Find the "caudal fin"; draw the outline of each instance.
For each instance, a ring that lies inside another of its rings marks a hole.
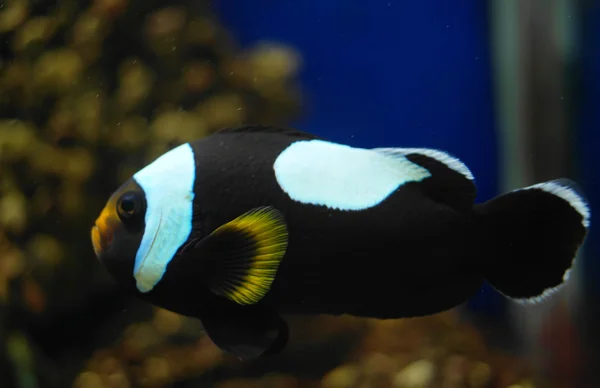
[[[560,179],[537,184],[501,195],[475,207],[477,214],[481,217],[485,246],[484,259],[490,263],[486,278],[493,287],[509,298],[524,302],[538,302],[558,290],[567,280],[579,248],[585,239],[590,223],[591,213],[587,201],[575,183],[566,179]]]

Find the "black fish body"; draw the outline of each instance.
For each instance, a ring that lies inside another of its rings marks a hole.
[[[329,313],[391,318],[428,314],[446,309],[462,302],[480,286],[483,280],[482,269],[476,267],[475,251],[472,246],[473,218],[471,210],[463,212],[425,197],[421,187],[416,184],[399,188],[379,206],[362,211],[343,211],[296,202],[278,187],[272,167],[278,155],[297,138],[282,134],[242,133],[217,135],[191,143],[196,157],[196,196],[194,205],[199,223],[196,230],[201,238],[249,209],[265,206],[277,208],[284,214],[290,237],[287,252],[270,292],[262,303],[276,306],[279,311],[291,313]],[[185,252],[172,262],[173,268],[180,263],[185,268]],[[174,277],[179,278],[184,271],[172,271]],[[428,304],[419,298],[433,296]],[[406,300],[392,301],[405,294]]]
[[[143,219],[114,227],[110,244],[96,231],[94,246],[98,256],[120,283],[130,287],[143,299],[176,312],[200,318],[216,345],[245,359],[279,351],[287,340],[287,329],[278,314],[343,314],[379,318],[401,318],[432,314],[453,308],[471,298],[486,280],[507,296],[525,301],[537,299],[562,286],[589,225],[589,207],[573,183],[565,180],[548,182],[509,193],[482,204],[474,205],[476,190],[471,173],[459,160],[436,150],[391,148],[364,150],[331,143],[304,132],[266,127],[246,127],[227,130],[187,144],[187,163],[176,157],[171,163],[160,162],[133,177],[112,197],[95,227],[108,221],[110,211],[128,191],[141,198],[139,207],[146,210]],[[164,251],[172,254],[150,256],[157,237],[149,244],[149,227],[165,233]],[[188,179],[194,192],[179,198],[176,188]],[[173,195],[162,195],[160,181],[168,182]],[[557,258],[546,263],[547,275],[538,275],[539,268],[548,257]]]

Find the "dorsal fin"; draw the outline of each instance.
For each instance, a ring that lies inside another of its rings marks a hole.
[[[240,133],[268,133],[277,134],[304,139],[312,139],[325,140],[318,136],[310,133],[295,129],[291,128],[271,126],[267,125],[244,125],[244,126],[225,128],[221,129],[216,132],[217,134]]]
[[[433,175],[421,182],[428,196],[437,201],[462,211],[468,211],[473,206],[475,199],[477,193],[473,175],[466,165],[456,158],[445,152],[437,150],[424,148],[376,148],[373,150],[392,156],[402,156],[411,161],[425,168]]]

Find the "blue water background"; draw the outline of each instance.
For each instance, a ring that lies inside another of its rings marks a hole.
[[[438,148],[450,152],[467,164],[475,176],[478,188],[478,200],[486,200],[497,194],[499,189],[498,154],[493,102],[486,1],[464,0],[450,2],[382,0],[365,1],[317,0],[265,0],[255,1],[221,0],[216,3],[216,11],[244,47],[261,40],[275,40],[295,46],[302,53],[304,65],[299,78],[307,97],[305,115],[291,125],[338,142],[364,147],[386,146]],[[502,298],[487,287],[468,304],[470,308],[494,315],[503,313]]]
[[[575,143],[580,151],[576,156],[578,167],[582,174],[581,183],[590,203],[592,209],[600,209],[600,152],[600,95],[600,3],[589,3],[582,14],[583,20],[583,27],[581,31],[581,71],[579,75],[579,85],[581,93],[580,105],[575,111],[575,123],[578,135]],[[597,259],[600,255],[600,229],[596,213],[592,213],[591,228],[585,245],[586,253],[586,259],[583,263],[583,270],[586,289],[586,293],[595,301],[600,295],[600,284],[597,280],[600,270],[600,263]],[[594,302],[595,310],[600,310]]]

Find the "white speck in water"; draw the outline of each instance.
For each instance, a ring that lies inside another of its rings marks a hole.
[[[451,25],[446,25],[446,28],[449,28],[450,26]]]
[[[243,109],[240,107],[236,109],[238,110],[236,111],[240,111]]]
[[[172,49],[172,51],[175,51],[176,50],[176,46],[173,46]]]
[[[563,100],[564,100],[564,96],[561,96],[560,99]]]
[[[137,59],[135,59],[131,62],[134,64],[138,63],[137,62]]]
[[[119,122],[118,121],[117,126],[120,126],[121,124],[121,122]]]
[[[389,2],[387,3],[388,7],[391,7],[391,2]]]
[[[99,98],[99,94],[96,94],[96,98]]]

